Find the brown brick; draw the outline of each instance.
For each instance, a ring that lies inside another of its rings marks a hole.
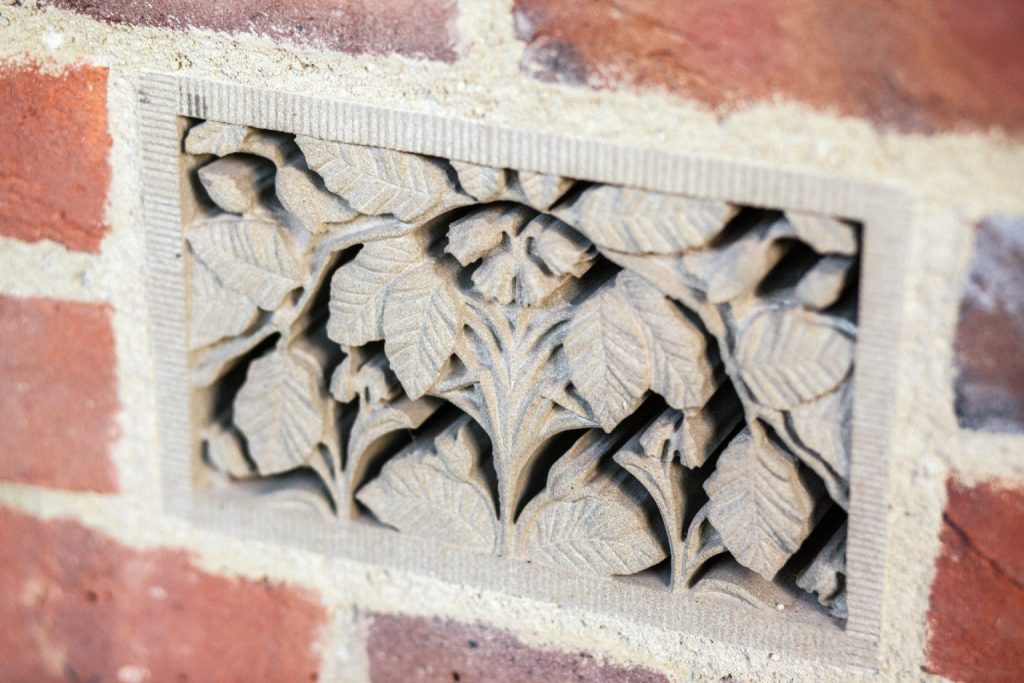
[[[117,491],[117,475],[108,451],[117,435],[116,416],[118,405],[114,342],[109,307],[102,304],[67,302],[38,299],[23,299],[0,295],[0,408],[0,479],[57,488],[106,492]]]
[[[367,641],[371,682],[376,683],[392,683],[397,681],[483,683],[527,683],[531,681],[544,681],[603,683],[668,683],[664,676],[639,667],[625,667],[602,663],[586,652],[563,652],[526,646],[509,633],[479,625],[432,619],[420,619],[386,615],[373,615]]]
[[[120,0],[98,3],[91,0],[47,0],[48,4],[82,13],[103,21],[179,29],[202,28],[235,34],[253,33],[321,49],[358,53],[387,54],[392,53],[451,62],[455,57],[454,21],[456,14],[456,0],[295,0],[291,2],[279,2],[275,0],[221,0],[215,3],[204,0]]]
[[[107,115],[107,69],[89,66],[70,67],[61,73],[44,73],[36,65],[22,66],[0,63],[0,226],[0,234],[31,242],[49,239],[63,244],[73,250],[97,252],[107,229],[104,214],[111,174],[108,157],[111,144]]]
[[[941,533],[942,550],[936,564],[936,574],[932,587],[928,620],[927,671],[966,683],[1019,683],[1024,675],[1024,543],[1024,488],[1004,488],[985,483],[968,488],[951,479],[948,485],[948,500]]]
[[[137,551],[71,521],[42,521],[0,508],[0,663],[0,680],[18,683],[57,681],[214,681],[250,683],[260,681],[314,681],[319,677],[319,640],[327,615],[317,599],[306,591],[278,583],[226,578],[195,569],[184,552],[165,550]]]
[[[779,96],[822,109],[866,118],[888,129],[928,132],[945,129],[1002,127],[1018,133],[1024,129],[1024,4],[1016,0],[884,0],[793,2],[786,0],[655,0],[564,2],[557,0],[515,0],[515,19],[519,37],[528,43],[523,60],[524,70],[546,80],[586,83],[597,87],[658,86],[726,112]]]
[[[980,430],[1024,433],[1024,216],[990,218],[978,225],[969,281],[962,292],[955,342],[956,384],[956,410],[961,426]]]

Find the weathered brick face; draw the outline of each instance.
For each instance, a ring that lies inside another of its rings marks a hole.
[[[948,500],[941,533],[942,551],[937,561],[928,618],[928,657],[927,670],[965,683],[1018,683],[1024,670],[1024,546],[1020,541],[1024,536],[1024,488],[1003,488],[988,483],[967,488],[953,480],[948,483]]]
[[[104,215],[111,174],[108,158],[111,142],[107,118],[107,69],[89,66],[70,67],[59,73],[44,72],[38,67],[0,63],[0,230],[0,234],[31,242],[49,239],[63,244],[71,250],[97,252],[107,228]]]
[[[557,0],[515,0],[515,18],[519,37],[528,43],[523,60],[524,70],[542,79],[614,87],[633,84],[662,87],[716,108],[730,110],[780,96],[825,110],[865,117],[886,128],[925,132],[959,128],[999,126],[1017,132],[1024,130],[1024,4],[1010,0],[983,0],[967,3],[951,0],[871,1],[854,3],[838,0],[798,4],[784,0],[705,0],[565,3]]]
[[[66,489],[108,492],[117,490],[116,472],[109,450],[117,435],[116,415],[119,408],[111,311],[107,305],[9,297],[0,295],[0,387],[0,480]]]
[[[315,681],[319,676],[320,656],[318,642],[327,616],[315,597],[307,592],[269,581],[236,580],[209,574],[193,567],[184,552],[162,550],[136,551],[70,521],[42,521],[0,508],[0,624],[0,680],[13,682],[80,681]]]
[[[303,0],[295,2],[276,2],[272,0],[232,0],[217,2],[178,2],[171,0],[123,0],[99,3],[82,0],[51,0],[48,4],[82,13],[104,21],[180,29],[201,28],[231,33],[254,33],[327,50],[381,54],[396,54],[447,61],[455,59],[454,23],[456,8],[455,0],[390,0],[384,3],[373,0]]]
[[[486,627],[436,619],[420,619],[376,614],[372,619],[367,642],[370,676],[372,683],[393,683],[399,681],[421,681],[425,683],[525,683],[531,681],[575,681],[593,683],[668,683],[664,676],[640,667],[624,667],[600,662],[586,652],[562,652],[526,646],[510,634]]]
[[[955,340],[956,386],[956,412],[962,426],[980,430],[1024,433],[1024,300],[1024,216],[990,218],[977,226],[974,253],[969,278],[962,294]]]

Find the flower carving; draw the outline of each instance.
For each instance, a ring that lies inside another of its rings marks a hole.
[[[519,204],[491,204],[452,223],[449,229],[447,250],[465,267],[481,260],[471,277],[476,290],[486,299],[506,305],[513,303],[524,306],[535,306],[570,278],[582,276],[592,264],[595,252],[590,241],[558,219]]]

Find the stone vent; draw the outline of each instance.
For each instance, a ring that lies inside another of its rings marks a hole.
[[[900,222],[901,209],[885,191],[772,171],[659,158],[648,152],[469,127],[416,117],[153,75],[143,92],[144,125],[150,125],[146,220],[154,244],[150,283],[159,331],[156,354],[169,391],[161,417],[169,505],[229,531],[591,609],[855,665],[872,666],[880,596],[886,401],[867,398],[884,375],[892,304],[878,304],[864,330],[865,301],[893,277],[864,244]],[[529,155],[487,141],[501,135]]]

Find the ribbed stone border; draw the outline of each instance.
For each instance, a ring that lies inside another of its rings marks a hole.
[[[478,123],[171,75],[145,73],[139,91],[144,167],[144,213],[153,352],[155,356],[164,506],[172,514],[237,537],[281,543],[496,591],[554,602],[566,608],[604,612],[713,639],[859,669],[877,670],[886,548],[888,454],[895,398],[906,240],[911,217],[907,198],[892,188],[837,179],[760,164],[618,146],[587,139],[500,128]],[[815,610],[767,613],[711,598],[674,594],[623,581],[563,574],[539,567],[454,551],[432,542],[388,532],[365,522],[343,529],[302,513],[216,499],[193,486],[197,439],[193,439],[186,345],[187,336],[180,181],[182,117],[212,120],[431,155],[482,164],[557,174],[574,178],[719,199],[745,205],[838,215],[864,224],[854,387],[853,446],[847,555],[849,618],[843,628]]]

